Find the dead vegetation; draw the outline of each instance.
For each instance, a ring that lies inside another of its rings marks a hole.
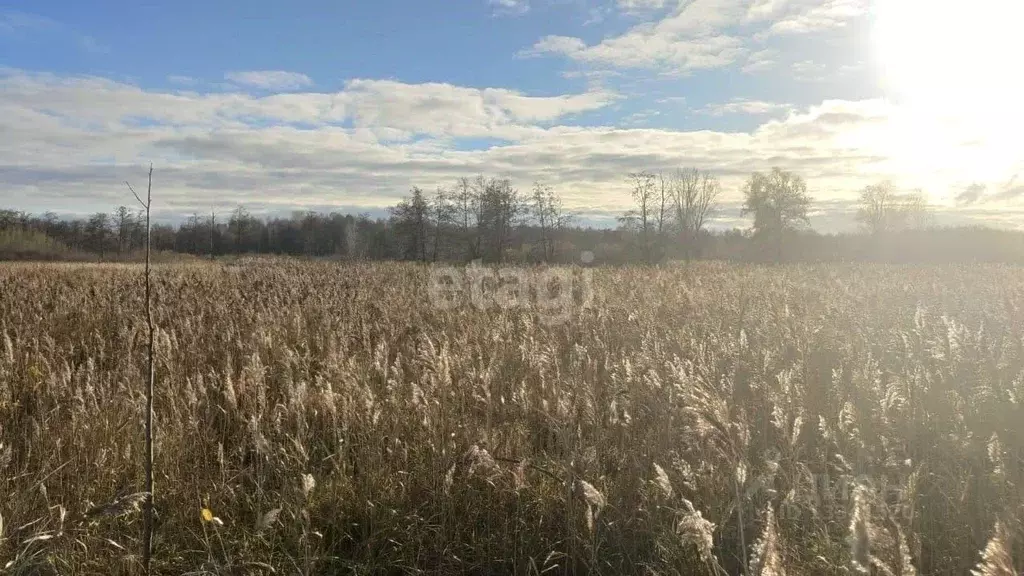
[[[595,307],[573,311],[566,322],[542,322],[537,310],[434,309],[427,295],[427,268],[418,265],[262,262],[228,267],[212,264],[166,265],[154,268],[156,407],[156,529],[153,570],[163,574],[815,574],[1013,574],[1020,555],[1024,418],[1024,271],[1008,267],[947,268],[859,266],[762,267],[703,264],[677,268],[595,269]],[[0,569],[11,574],[125,574],[139,571],[143,474],[142,423],[148,337],[139,269],[127,266],[9,264],[0,269]]]

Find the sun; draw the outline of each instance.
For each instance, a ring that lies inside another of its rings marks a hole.
[[[1021,60],[1024,55],[1024,2],[1016,0],[875,0],[875,36],[887,85],[914,104],[931,106],[982,107],[993,99],[1020,100],[1019,90],[1022,85]]]
[[[977,158],[976,172],[995,172],[1002,160],[1013,162],[1013,155],[1019,159],[1024,135],[1024,11],[1024,0],[876,0],[873,8],[875,45],[886,94],[907,112],[906,126],[914,132],[919,155],[937,147],[936,139],[946,140],[951,145],[969,144],[988,150]],[[933,159],[943,165],[966,159],[946,157]]]

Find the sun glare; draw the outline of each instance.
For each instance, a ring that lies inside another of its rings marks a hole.
[[[904,151],[904,157],[921,159],[938,150],[946,150],[950,153],[932,156],[924,163],[947,167],[964,162],[964,157],[954,158],[956,148],[962,145],[985,149],[986,153],[969,167],[973,177],[997,177],[1021,158],[1021,133],[1024,127],[1021,92],[1024,82],[1021,63],[1024,56],[1024,3],[1019,0],[975,0],[968,2],[941,0],[877,0],[875,6],[875,38],[886,90],[892,100],[901,104],[907,115],[902,126],[908,131],[905,145],[916,149]]]

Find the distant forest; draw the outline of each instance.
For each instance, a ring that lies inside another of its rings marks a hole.
[[[859,233],[821,234],[810,228],[807,213],[813,202],[802,177],[780,170],[752,174],[744,187],[743,215],[751,216],[751,228],[711,232],[706,223],[716,215],[721,187],[715,175],[692,168],[665,175],[642,172],[628,175],[633,208],[622,215],[615,230],[579,226],[552,188],[538,183],[527,193],[516,190],[506,178],[462,178],[451,187],[428,193],[416,187],[383,218],[337,213],[295,212],[289,217],[258,218],[240,207],[228,214],[196,214],[177,226],[156,223],[151,230],[154,251],[206,257],[261,254],[347,259],[529,263],[604,264],[647,263],[696,259],[809,262],[820,261],[869,261],[899,263],[989,262],[1024,263],[1024,233],[981,227],[934,227],[921,192],[901,193],[886,181],[866,188],[860,193]],[[110,213],[100,212],[83,219],[63,219],[54,214],[35,215],[0,209],[0,260],[82,260],[123,261],[137,259],[145,243],[145,218],[122,205]]]

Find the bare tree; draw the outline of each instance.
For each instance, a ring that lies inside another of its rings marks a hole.
[[[686,260],[700,256],[699,249],[700,235],[709,217],[714,211],[721,189],[720,181],[712,173],[693,168],[683,170],[677,170],[671,180],[671,189],[674,214]]]
[[[145,217],[145,210],[139,209],[134,214],[132,220],[132,224],[130,232],[131,241],[131,245],[140,247],[144,246],[146,240]],[[154,243],[154,244],[159,251],[159,243]]]
[[[0,212],[0,230],[8,230],[23,227],[28,215],[24,213],[12,210],[2,209]]]
[[[216,216],[214,211],[211,211],[210,222],[210,256],[211,260],[215,258],[216,254],[216,244],[215,240],[216,232]]]
[[[556,236],[568,223],[571,216],[565,213],[561,200],[552,187],[536,182],[534,188],[530,208],[534,219],[541,229],[541,237],[542,257],[545,262],[553,260],[556,255]]]
[[[486,239],[486,250],[483,255],[489,260],[499,262],[504,260],[506,250],[511,242],[513,233],[525,211],[525,202],[508,179],[495,179],[485,180],[482,176],[477,179],[477,227],[479,236]]]
[[[900,193],[891,181],[884,181],[866,187],[861,191],[856,219],[865,231],[875,236],[889,232],[895,232],[911,228],[925,227],[928,221],[928,206],[924,194],[919,190],[907,193]]]
[[[403,241],[403,256],[405,259],[427,261],[427,230],[430,213],[430,207],[421,189],[413,187],[410,197],[402,200],[399,204],[390,209],[396,235]]]
[[[242,253],[251,251],[257,249],[258,242],[253,242],[253,233],[257,228],[258,223],[246,210],[243,206],[239,206],[233,212],[228,223],[228,228],[233,239],[235,253]]]
[[[453,207],[453,219],[462,241],[465,245],[465,257],[471,260],[478,257],[479,249],[479,235],[477,231],[477,201],[474,183],[468,178],[462,177],[457,182],[451,194],[451,199]]]
[[[89,218],[85,227],[85,233],[87,245],[91,251],[98,253],[101,259],[104,258],[112,242],[111,225],[110,217],[106,213],[98,212]]]
[[[666,235],[668,231],[668,225],[670,224],[672,201],[672,187],[670,179],[666,179],[663,174],[658,174],[659,185],[658,209],[656,217],[657,243],[659,251],[664,249]]]
[[[634,230],[640,235],[641,253],[644,260],[650,263],[653,259],[652,240],[656,232],[655,226],[656,222],[656,191],[655,176],[645,171],[629,174],[628,179],[631,185],[631,194],[636,207],[625,214],[619,221],[628,229]]]
[[[809,224],[808,213],[810,198],[807,192],[806,182],[800,176],[774,167],[770,174],[753,173],[744,188],[745,201],[741,214],[745,216],[749,214],[754,214],[753,229],[756,237],[762,238],[774,244],[776,260],[781,260],[783,255],[783,239],[787,232],[800,226]]]
[[[119,255],[123,255],[126,250],[130,251],[132,247],[131,242],[131,230],[133,223],[133,215],[128,208],[122,205],[118,207],[114,214],[115,225],[117,233],[117,250]]]
[[[445,189],[438,187],[430,204],[431,216],[433,228],[433,242],[431,259],[436,262],[443,247],[443,239],[448,233],[454,223],[456,212],[456,206],[452,200],[452,196]]]
[[[143,566],[146,574],[150,574],[154,525],[154,483],[153,479],[154,445],[154,390],[155,378],[154,355],[155,330],[152,311],[151,254],[151,232],[152,180],[153,168],[150,164],[146,202],[142,200],[127,181],[125,183],[145,211],[146,217],[145,301],[148,335],[148,374],[145,386],[144,443],[145,458],[144,463],[144,492],[146,496],[144,504],[143,543]]]

